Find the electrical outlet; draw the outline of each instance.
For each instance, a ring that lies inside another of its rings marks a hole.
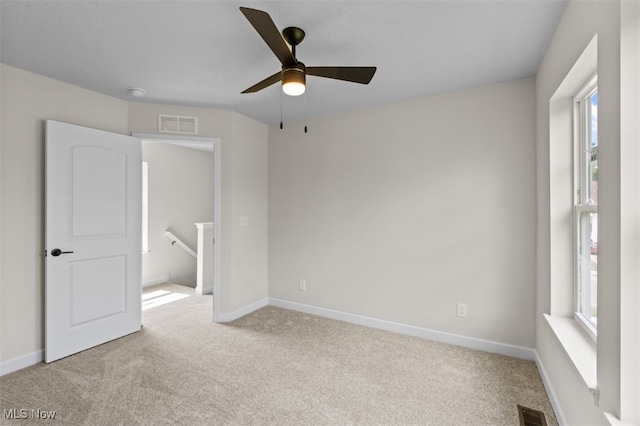
[[[300,291],[306,291],[306,280],[301,280],[303,279],[299,280],[298,286]]]
[[[248,225],[248,217],[246,216],[240,216],[239,219],[239,226],[242,227],[247,227]]]
[[[462,318],[467,318],[467,304],[465,303],[457,303],[456,316]]]

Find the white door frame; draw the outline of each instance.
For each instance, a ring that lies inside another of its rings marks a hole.
[[[142,139],[142,141],[166,143],[193,148],[199,146],[212,146],[213,150],[214,184],[214,204],[213,221],[214,239],[215,243],[213,249],[214,264],[213,279],[213,322],[219,322],[220,308],[220,288],[221,266],[221,228],[220,224],[221,210],[220,204],[221,182],[221,169],[220,165],[221,161],[220,148],[221,142],[219,138],[186,136],[180,135],[170,135],[147,133],[141,133],[133,132],[132,136]]]

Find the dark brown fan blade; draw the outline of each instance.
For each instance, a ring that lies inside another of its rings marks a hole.
[[[306,71],[307,75],[310,75],[335,79],[364,84],[368,84],[370,82],[376,71],[377,67],[306,67]]]
[[[250,8],[240,7],[240,10],[274,53],[283,65],[288,66],[296,65],[296,61],[287,44],[270,17],[266,12]]]
[[[281,73],[280,71],[265,79],[251,87],[241,92],[242,94],[247,93],[253,93],[261,90],[267,87],[280,81],[281,79]]]

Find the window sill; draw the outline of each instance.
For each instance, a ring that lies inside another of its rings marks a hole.
[[[591,393],[593,393],[597,402],[597,381],[596,344],[586,333],[576,321],[575,319],[548,315],[544,313],[544,317],[563,347],[565,351]]]

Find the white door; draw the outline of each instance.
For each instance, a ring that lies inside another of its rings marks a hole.
[[[45,361],[48,363],[139,330],[141,326],[141,144],[139,139],[117,134],[49,120],[46,127],[46,252],[45,303]]]

